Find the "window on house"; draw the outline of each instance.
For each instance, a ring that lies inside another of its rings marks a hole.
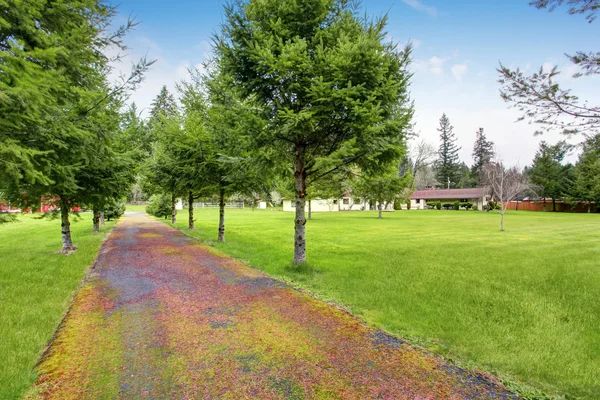
[[[420,204],[420,199],[416,199],[416,204]]]
[[[465,203],[468,202],[468,199],[460,199],[460,203],[461,202]]]
[[[338,201],[337,200],[333,200],[333,204],[337,204]]]
[[[350,204],[349,203],[349,199],[345,198],[343,200],[343,204],[346,205]]]

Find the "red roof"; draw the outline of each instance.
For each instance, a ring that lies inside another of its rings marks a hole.
[[[413,193],[410,197],[410,199],[424,199],[428,200],[443,199],[467,199],[482,198],[485,193],[485,188],[465,188],[463,189],[436,189],[418,190]]]

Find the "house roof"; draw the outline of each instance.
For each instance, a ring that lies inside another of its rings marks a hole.
[[[485,188],[466,188],[462,189],[434,189],[418,190],[414,192],[410,197],[410,199],[424,199],[428,200],[441,199],[465,199],[480,198],[484,196],[485,192]]]

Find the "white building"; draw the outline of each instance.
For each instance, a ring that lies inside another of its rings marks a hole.
[[[356,199],[349,195],[345,195],[342,199],[314,199],[310,201],[310,206],[311,212],[327,212],[350,211],[360,211],[369,209],[369,202]],[[295,200],[283,199],[283,210],[288,212],[295,211]],[[386,211],[393,211],[393,203],[388,203],[384,209]],[[308,212],[309,207],[307,199],[305,207],[305,212]]]
[[[415,191],[410,197],[412,210],[425,209],[427,208],[426,204],[429,202],[453,203],[457,201],[460,202],[469,202],[477,206],[480,211],[482,211],[484,205],[486,205],[491,198],[488,194],[486,188],[449,189],[434,189],[428,189]]]

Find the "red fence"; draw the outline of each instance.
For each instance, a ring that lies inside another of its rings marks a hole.
[[[589,203],[585,202],[573,204],[562,201],[556,201],[555,204],[557,212],[574,212],[583,213],[588,212],[588,205],[591,212],[596,212],[596,204],[593,202]],[[510,210],[535,211],[544,211],[544,201],[514,201],[509,203],[507,209]],[[552,200],[546,200],[546,211],[554,211]]]

